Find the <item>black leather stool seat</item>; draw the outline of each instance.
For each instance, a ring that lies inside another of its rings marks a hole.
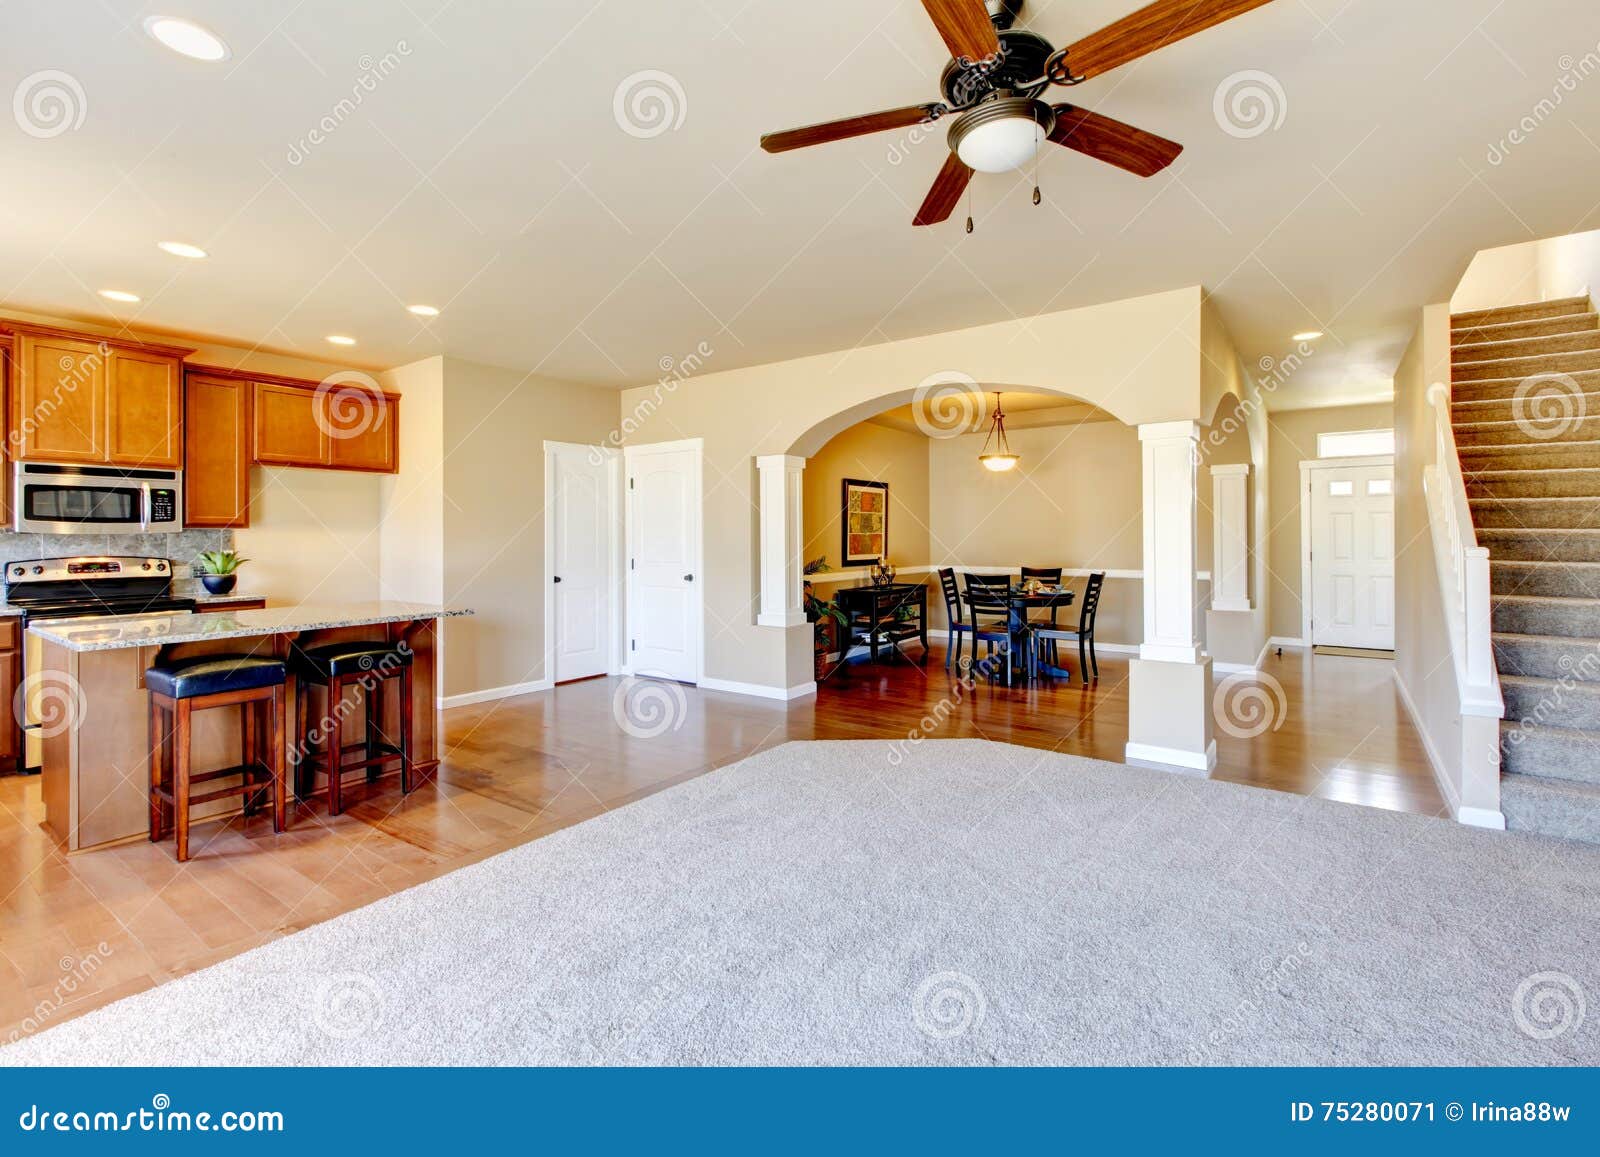
[[[409,649],[381,642],[346,641],[304,649],[297,647],[291,651],[291,660],[299,673],[324,680],[336,677],[358,676],[376,671],[380,673],[411,665],[414,653]]]
[[[149,690],[172,699],[182,699],[282,685],[286,678],[286,667],[281,659],[265,656],[212,654],[179,659],[146,670],[146,685]]]

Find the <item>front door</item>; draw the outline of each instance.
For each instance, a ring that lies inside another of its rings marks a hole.
[[[701,529],[701,451],[697,448],[655,448],[644,446],[627,449],[629,541],[629,650],[626,657],[634,674],[697,683],[699,676],[702,575],[698,573]]]
[[[1310,471],[1312,644],[1393,651],[1395,645],[1393,464],[1363,465],[1319,467]]]
[[[612,512],[611,459],[597,447],[550,446],[552,494],[551,499],[554,681],[562,682],[604,674],[611,669],[611,608],[613,596],[612,549],[615,522]]]

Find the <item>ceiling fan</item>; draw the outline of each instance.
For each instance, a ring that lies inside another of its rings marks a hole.
[[[1073,86],[1172,43],[1261,6],[1271,0],[1158,0],[1059,51],[1037,33],[1013,27],[1025,0],[921,0],[952,55],[939,78],[943,100],[763,135],[760,146],[770,154],[955,117],[947,134],[950,153],[914,219],[914,226],[930,225],[947,220],[975,172],[1007,172],[1029,163],[1046,139],[1145,178],[1171,165],[1183,148],[1179,144],[1069,103],[1049,104],[1040,97],[1052,85]]]

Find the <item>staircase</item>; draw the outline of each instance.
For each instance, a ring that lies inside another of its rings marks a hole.
[[[1489,551],[1493,650],[1506,710],[1501,726],[1501,808],[1509,827],[1600,843],[1600,316],[1587,296],[1453,316],[1451,418],[1477,539]]]

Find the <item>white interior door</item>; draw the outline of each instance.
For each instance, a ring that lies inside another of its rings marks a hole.
[[[1395,646],[1393,463],[1381,465],[1323,466],[1310,471],[1312,611],[1312,644],[1391,650]]]
[[[626,656],[629,669],[638,674],[698,683],[700,670],[703,576],[699,573],[701,545],[701,449],[672,443],[669,447],[628,447],[626,453],[628,524],[629,649]]]
[[[549,444],[550,465],[551,561],[553,680],[563,682],[605,674],[612,668],[612,603],[615,586],[612,546],[615,526],[612,459],[597,447]]]

